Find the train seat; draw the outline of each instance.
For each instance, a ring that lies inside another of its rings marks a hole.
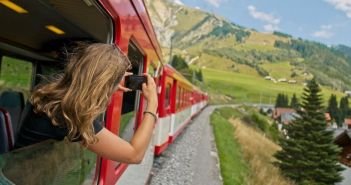
[[[0,113],[0,154],[1,154],[5,153],[9,151],[8,137],[6,125],[5,120],[5,116],[1,111]]]
[[[0,154],[5,153],[13,149],[14,145],[14,135],[11,122],[10,114],[5,110],[1,108],[0,109]]]
[[[13,137],[16,138],[16,137],[19,132],[20,124],[20,120],[22,112],[24,108],[24,98],[22,93],[21,92],[11,91],[4,91],[0,96],[0,107],[4,109],[9,112],[12,125],[11,123],[10,125],[12,126],[13,130],[12,129],[13,135]]]

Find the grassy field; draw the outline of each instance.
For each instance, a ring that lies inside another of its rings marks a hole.
[[[276,40],[287,41],[287,38],[280,37],[272,34],[266,33],[255,32],[251,32],[250,36],[248,38],[245,42],[248,44],[259,45],[270,46],[274,46],[274,44]],[[266,46],[265,48],[267,48]]]
[[[277,63],[266,63],[262,65],[261,66],[273,77],[277,79],[278,78],[283,78],[290,79],[290,76],[292,72],[292,66],[288,63],[290,62],[281,62]]]
[[[249,175],[249,171],[248,164],[244,160],[241,151],[239,143],[234,139],[234,127],[229,123],[227,119],[222,116],[219,111],[215,111],[211,116],[211,123],[213,127],[217,148],[219,153],[221,174],[223,178],[223,185],[241,185],[246,184],[247,178]]]
[[[239,143],[241,147],[242,153],[244,158],[249,164],[250,172],[248,180],[246,184],[249,185],[258,185],[262,184],[277,185],[292,185],[293,183],[288,181],[282,176],[280,172],[272,163],[274,161],[273,154],[281,148],[273,142],[265,137],[254,129],[246,125],[238,119],[231,119],[230,121],[235,128],[234,130],[236,139]]]
[[[250,123],[245,123],[241,121],[251,110],[243,107],[236,109],[225,107],[224,108],[216,109],[211,116],[211,123],[213,127],[215,138],[220,160],[221,174],[225,185],[259,185],[263,184],[276,185],[293,185],[293,183],[289,182],[284,178],[281,175],[278,169],[272,165],[273,158],[272,156],[280,147],[263,135],[264,133],[260,131],[260,129],[255,126]]]
[[[290,99],[295,92],[299,98],[303,90],[303,84],[276,83],[266,80],[262,77],[239,73],[216,70],[215,69],[203,68],[203,73],[206,86],[209,93],[214,99],[211,100],[212,103],[243,103],[241,102],[269,103],[274,104],[277,93],[286,93]],[[335,94],[339,97],[343,96],[342,92],[334,91],[328,88],[322,87],[322,94],[326,103],[331,93]],[[219,94],[220,95],[228,97],[223,99],[218,98]]]
[[[0,81],[1,81],[0,85],[3,86],[10,88],[22,88],[28,90],[29,90],[32,72],[32,64],[28,62],[25,62],[21,60],[13,58],[7,57],[3,57],[2,59],[1,70]]]

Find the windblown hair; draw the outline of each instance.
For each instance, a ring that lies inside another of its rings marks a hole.
[[[45,113],[51,120],[53,125],[67,127],[68,131],[68,139],[72,141],[80,139],[85,146],[98,142],[94,132],[93,121],[102,113],[106,110],[109,100],[113,93],[115,87],[122,78],[130,64],[126,56],[124,56],[118,48],[109,44],[96,43],[88,45],[81,45],[74,50],[68,57],[68,63],[63,74],[57,75],[47,82],[38,85],[32,93],[30,99],[36,113]]]

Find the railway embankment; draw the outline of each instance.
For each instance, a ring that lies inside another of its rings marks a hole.
[[[240,106],[236,108],[221,108],[216,110],[211,116],[211,123],[214,129],[214,134],[216,139],[221,166],[221,170],[224,185],[264,184],[277,185],[293,185],[293,183],[284,178],[281,174],[278,168],[273,165],[274,158],[273,155],[280,148],[275,142],[279,136],[278,130],[274,129],[275,127],[274,123],[268,117],[258,113],[258,109],[251,106]]]

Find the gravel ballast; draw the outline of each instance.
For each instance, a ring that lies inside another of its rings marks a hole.
[[[210,115],[215,108],[212,106],[207,106],[200,114],[194,118],[180,136],[175,141],[171,146],[158,157],[154,161],[150,183],[152,185],[196,185],[200,184],[205,185],[218,185],[223,184],[221,180],[216,147],[215,146],[214,138],[209,118]]]

